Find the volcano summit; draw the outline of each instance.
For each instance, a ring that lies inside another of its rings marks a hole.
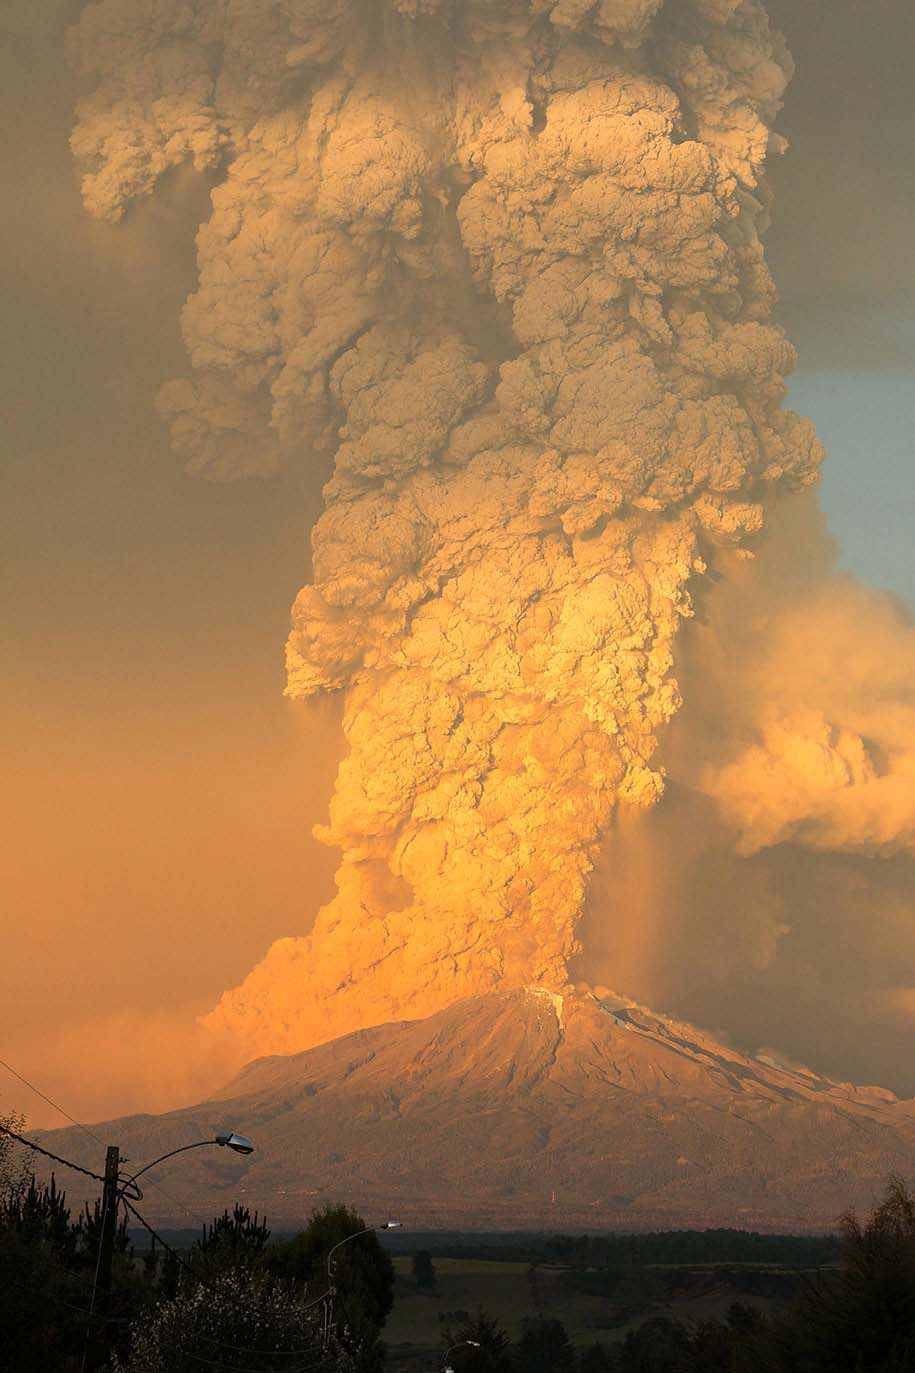
[[[134,1116],[98,1126],[138,1161],[227,1128],[244,1128],[257,1142],[256,1154],[242,1161],[191,1153],[167,1185],[220,1205],[237,1197],[262,1210],[276,1228],[298,1221],[323,1199],[346,1199],[368,1216],[396,1214],[414,1228],[662,1228],[716,1226],[792,1231],[827,1230],[851,1203],[867,1208],[892,1170],[910,1171],[915,1163],[915,1105],[880,1089],[860,1089],[764,1059],[746,1058],[697,1029],[612,996],[530,987],[467,998],[424,1020],[378,1025],[295,1055],[257,1059],[211,1101],[158,1117]],[[71,1129],[41,1136],[70,1157],[88,1158],[84,1135]],[[152,1189],[143,1208],[149,1214],[180,1221]]]

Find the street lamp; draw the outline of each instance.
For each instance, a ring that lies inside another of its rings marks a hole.
[[[370,1226],[346,1236],[329,1250],[327,1258],[328,1285],[332,1285],[332,1257],[337,1250],[350,1241],[362,1235],[379,1231],[387,1231],[401,1228],[401,1222],[394,1220],[390,1220],[375,1226]]]
[[[123,1195],[128,1187],[134,1188],[130,1199],[137,1200],[142,1199],[142,1190],[136,1187],[136,1179],[160,1163],[180,1153],[199,1147],[215,1146],[226,1147],[243,1155],[249,1155],[254,1152],[254,1144],[244,1136],[235,1132],[218,1134],[211,1139],[197,1141],[170,1151],[146,1164],[129,1178],[120,1182],[119,1193]]]
[[[454,1370],[450,1364],[449,1359],[454,1350],[460,1347],[473,1347],[478,1349],[481,1347],[480,1342],[468,1339],[459,1341],[449,1347],[445,1354],[445,1362],[442,1373],[454,1373]]]
[[[332,1259],[336,1251],[352,1240],[361,1236],[379,1231],[388,1231],[401,1228],[401,1222],[397,1220],[389,1220],[376,1226],[370,1226],[346,1236],[331,1247],[327,1256],[327,1280],[328,1284],[324,1312],[324,1342],[326,1346],[333,1320],[333,1301],[336,1291],[333,1281]]]
[[[128,1178],[123,1178],[119,1170],[119,1148],[111,1145],[107,1151],[98,1253],[89,1309],[90,1322],[94,1311],[97,1292],[110,1290],[113,1251],[118,1205],[122,1199],[129,1208],[129,1202],[143,1200],[143,1193],[136,1179],[160,1163],[182,1152],[199,1147],[214,1146],[227,1147],[241,1154],[248,1155],[254,1152],[254,1144],[240,1133],[219,1133],[211,1139],[197,1141],[170,1151],[149,1162]],[[86,1371],[89,1356],[91,1324],[87,1324],[82,1363],[82,1373]]]

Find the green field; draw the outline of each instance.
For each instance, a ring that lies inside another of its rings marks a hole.
[[[764,1310],[780,1303],[769,1296],[742,1293],[734,1269],[720,1270],[699,1267],[688,1269],[697,1290],[668,1298],[663,1285],[648,1267],[635,1270],[615,1299],[574,1290],[569,1281],[570,1270],[563,1267],[471,1258],[435,1258],[436,1288],[431,1292],[417,1292],[412,1272],[412,1255],[394,1256],[396,1275],[395,1304],[384,1331],[392,1373],[439,1368],[446,1326],[460,1323],[456,1312],[476,1312],[479,1307],[498,1320],[514,1341],[520,1336],[524,1318],[540,1315],[561,1320],[576,1345],[618,1341],[650,1315],[665,1314],[682,1321],[723,1316],[735,1300],[749,1300]]]

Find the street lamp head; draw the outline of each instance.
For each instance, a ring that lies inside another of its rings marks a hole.
[[[249,1139],[237,1133],[233,1132],[229,1134],[219,1134],[215,1136],[214,1142],[223,1147],[228,1147],[234,1151],[244,1155],[248,1155],[254,1152],[254,1145]]]
[[[379,1230],[390,1230],[402,1228],[402,1223],[397,1220],[388,1220],[375,1228]]]

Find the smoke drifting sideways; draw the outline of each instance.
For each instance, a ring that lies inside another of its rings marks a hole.
[[[631,994],[707,1026],[751,1051],[768,1044],[833,1076],[876,1081],[909,1096],[914,1088],[909,1047],[915,997],[915,628],[903,606],[834,572],[835,552],[812,494],[780,504],[753,560],[739,561],[736,551],[718,558],[721,575],[678,643],[676,670],[686,703],[662,740],[658,757],[668,780],[664,798],[651,813],[621,815],[606,837],[581,932],[587,952],[577,971],[592,982],[622,985]]]
[[[290,462],[330,478],[312,540],[314,579],[294,604],[286,692],[295,699],[341,692],[346,746],[323,838],[343,851],[336,898],[320,911],[311,935],[283,939],[208,1019],[254,1053],[294,1050],[379,1020],[428,1014],[462,995],[517,982],[563,986],[578,962],[589,877],[615,815],[654,805],[664,790],[656,739],[680,706],[674,644],[710,569],[731,569],[779,496],[811,484],[823,455],[809,422],[781,408],[794,352],[770,317],[775,294],[759,238],[767,223],[766,155],[782,147],[772,128],[792,62],[757,0],[202,0],[96,0],[72,34],[74,62],[95,88],[81,101],[73,141],[89,212],[112,220],[185,159],[216,175],[212,218],[198,232],[199,286],[182,315],[192,375],[163,386],[159,403],[190,469],[214,480],[267,475]],[[789,816],[753,799],[757,773],[802,771],[830,747],[831,781],[884,765],[810,714],[773,717],[762,743],[726,759],[706,787],[733,818],[743,850],[809,829],[832,843],[848,820],[812,785]]]

